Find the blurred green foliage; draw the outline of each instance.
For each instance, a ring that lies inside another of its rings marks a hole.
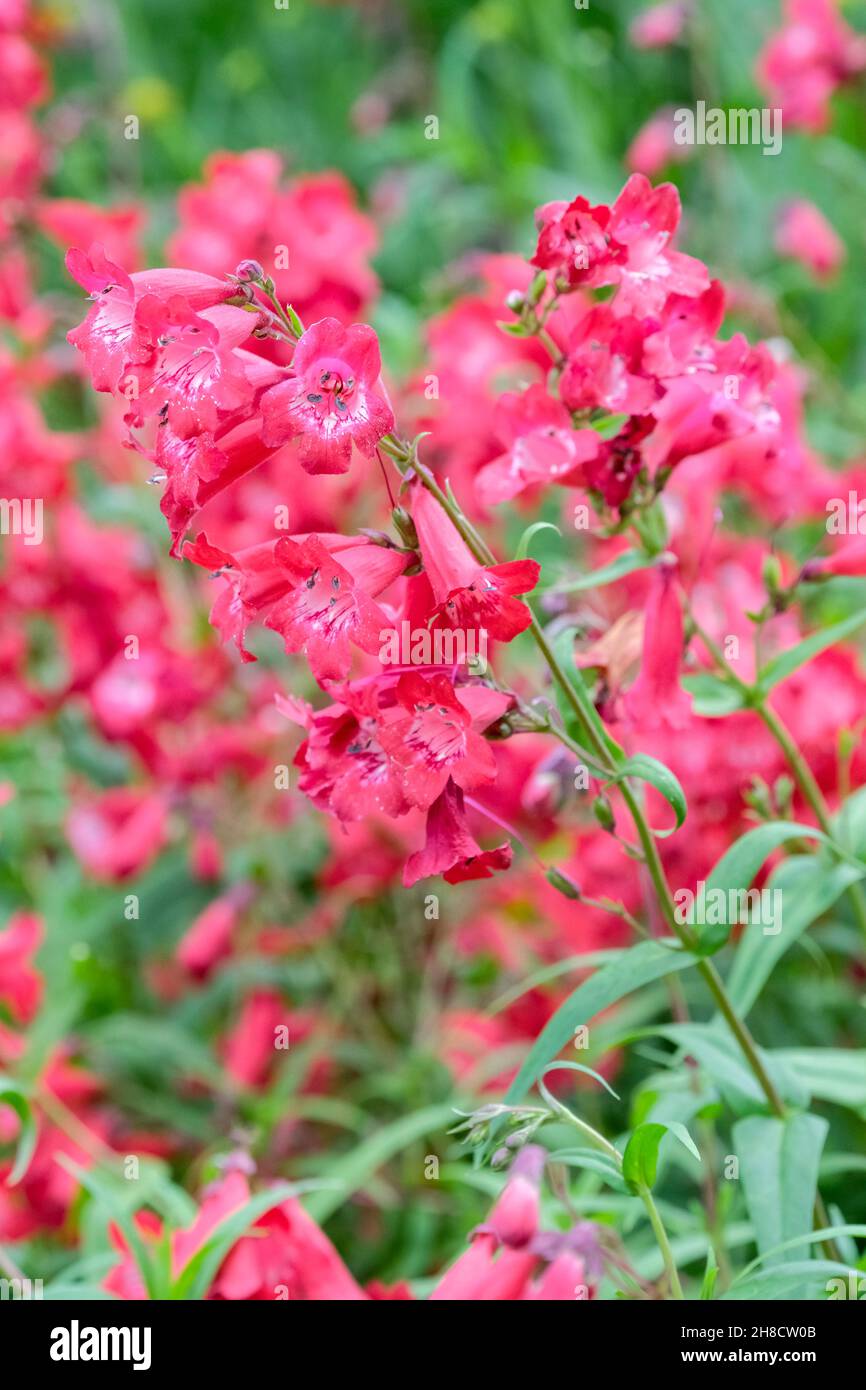
[[[121,6],[81,0],[73,42],[56,55],[58,95],[77,114],[52,179],[53,192],[105,202],[142,195],[151,211],[150,248],[154,255],[172,225],[176,187],[198,177],[206,155],[220,149],[276,148],[295,171],[341,168],[382,216],[383,242],[377,263],[385,292],[376,317],[394,366],[417,359],[423,317],[454,288],[453,263],[475,248],[530,250],[533,208],[545,200],[582,193],[598,202],[612,199],[625,177],[624,154],[641,124],[664,105],[755,106],[762,101],[753,79],[756,54],[779,19],[777,0],[735,0],[700,6],[689,44],[639,53],[628,41],[628,24],[643,5],[637,0],[595,0],[580,10],[569,0],[432,0],[371,0],[353,4],[289,0],[285,9],[263,0],[239,6],[228,0],[128,0]],[[787,131],[780,156],[767,157],[755,146],[709,148],[672,171],[687,206],[683,243],[728,282],[757,282],[770,329],[792,332],[799,350],[825,382],[815,393],[815,443],[841,458],[855,450],[866,414],[866,288],[862,202],[866,187],[866,107],[861,86],[835,98],[833,131],[818,139]],[[825,211],[847,244],[848,264],[835,287],[815,290],[801,269],[779,263],[771,246],[775,214],[791,194],[811,199]],[[846,5],[848,21],[866,30],[866,2]],[[123,118],[133,113],[141,120],[141,139],[123,139]],[[839,375],[850,393],[842,412],[834,383]],[[438,139],[427,139],[429,115],[438,119]]]

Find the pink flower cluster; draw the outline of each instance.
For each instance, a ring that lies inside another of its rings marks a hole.
[[[830,118],[830,99],[836,90],[866,70],[866,39],[856,34],[841,17],[839,0],[783,0],[783,27],[768,40],[758,60],[757,76],[772,105],[781,107],[786,125],[818,134],[827,128]]]
[[[300,476],[347,474],[356,456],[375,472],[401,449],[374,330],[326,316],[304,329],[293,306],[288,315],[260,265],[243,259],[231,276],[172,269],[127,274],[96,249],[69,252],[69,269],[93,295],[93,308],[69,339],[83,352],[95,387],[118,398],[134,444],[166,482],[162,500],[176,553],[204,568],[220,586],[210,621],[251,662],[250,631],[261,626],[279,635],[287,652],[303,654],[330,703],[319,709],[294,696],[280,701],[280,710],[306,733],[297,755],[300,790],[344,827],[372,817],[427,821],[424,841],[405,858],[404,883],[439,874],[449,882],[489,875],[511,864],[511,837],[485,850],[467,812],[498,824],[495,784],[502,761],[491,742],[520,728],[520,685],[502,688],[466,662],[390,664],[381,650],[389,632],[452,630],[508,644],[532,623],[525,597],[539,582],[535,560],[483,561],[409,453],[392,535],[369,529],[343,534],[325,512],[326,527],[288,529],[286,519],[239,546],[237,513],[226,512],[261,465],[293,469],[286,515],[316,510],[298,497]],[[431,329],[430,361],[446,411],[415,413],[412,383],[402,399],[405,412],[428,437],[423,447],[484,512],[506,500],[530,504],[551,484],[590,501],[601,522],[615,532],[663,494],[684,516],[670,559],[643,580],[647,610],[640,675],[626,692],[622,686],[639,650],[610,638],[599,662],[605,716],[643,734],[687,729],[692,715],[680,681],[684,645],[679,586],[699,584],[723,542],[715,535],[718,499],[725,488],[746,489],[759,512],[776,521],[816,504],[829,482],[799,435],[799,377],[766,346],[720,335],[726,292],[701,263],[676,248],[681,206],[675,189],[634,174],[611,206],[592,206],[581,196],[539,209],[537,246],[530,265],[489,262],[490,274],[515,277],[508,299],[518,317],[518,335],[504,339],[485,300],[463,300]],[[230,171],[259,188],[260,156],[214,161],[202,200],[212,211]],[[489,380],[509,359],[530,381],[497,396]],[[199,234],[195,198],[185,201],[185,241]],[[740,546],[749,586],[759,584],[759,557]],[[213,517],[191,542],[185,533],[203,518]],[[591,651],[578,664],[597,664]]]

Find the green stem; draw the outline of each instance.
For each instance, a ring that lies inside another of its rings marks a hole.
[[[845,852],[833,827],[827,803],[811,770],[787,728],[774,710],[762,700],[754,705],[759,716],[784,753],[801,793],[811,808],[820,827],[831,842],[841,852]],[[847,894],[862,934],[866,937],[866,900],[860,883],[856,882],[849,885]]]
[[[539,1092],[551,1110],[580,1131],[583,1136],[611,1160],[620,1172],[622,1168],[622,1156],[613,1144],[586,1122],[572,1112],[569,1107],[559,1101],[552,1095],[542,1079],[538,1084]]]
[[[636,795],[627,783],[622,782],[620,789],[639,838],[644,858],[665,923],[687,949],[693,944],[690,935],[677,919],[675,906],[659,855],[656,840],[646,821]],[[697,967],[738,1042],[771,1107],[777,1115],[784,1115],[784,1105],[759,1056],[756,1045],[744,1021],[740,1019],[714,966],[708,960],[699,960]],[[437,482],[428,469],[413,457],[411,463],[417,477],[444,509],[479,563],[487,565],[497,563],[493,553]],[[584,723],[582,713],[569,681],[534,614],[530,631],[553,677],[571,704],[576,716]],[[585,724],[594,755],[606,771],[613,772],[608,763],[608,752],[596,730]],[[585,750],[561,730],[552,729],[554,734],[581,757],[585,756]]]
[[[665,1268],[669,1281],[672,1295],[674,1300],[682,1301],[684,1296],[676,1265],[666,1231],[651,1192],[648,1188],[642,1188],[639,1195],[645,1206],[658,1244],[663,1257]]]
[[[786,1107],[761,1058],[754,1040],[744,1020],[740,1018],[713,963],[706,959],[698,959],[696,967],[735,1038],[773,1113],[781,1119],[786,1116]],[[665,923],[686,949],[693,947],[691,935],[677,919],[675,907],[654,836],[644,816],[639,800],[626,781],[618,784],[639,839],[644,859]],[[416,450],[406,449],[396,441],[399,455],[395,462],[409,465],[425,488],[436,498],[479,563],[485,565],[496,564],[496,557],[460,509],[439,485],[430,471],[418,461]],[[585,720],[575,693],[534,614],[530,631],[548,668],[586,731],[596,760],[606,772],[612,773],[603,739]],[[551,733],[583,759],[587,752],[563,731],[552,726]],[[683,1297],[672,1261],[669,1272],[676,1297]],[[650,1197],[655,1218],[654,1229],[667,1242],[658,1214]],[[731,671],[731,678],[745,691],[752,690]],[[816,1202],[816,1218],[825,1210],[820,1195]],[[800,766],[805,766],[796,749]]]
[[[605,1154],[615,1165],[618,1171],[622,1172],[623,1159],[619,1150],[594,1128],[575,1114],[565,1105],[554,1098],[542,1080],[538,1084],[540,1093],[552,1110],[575,1128],[595,1147]],[[647,1211],[668,1277],[673,1297],[679,1301],[684,1297],[676,1265],[666,1231],[650,1190],[642,1187],[638,1193]]]
[[[810,767],[783,721],[769,705],[765,694],[739,677],[717,644],[689,613],[696,633],[723,676],[738,689],[748,707],[754,710],[777,743],[788,764],[803,798],[811,809],[821,829],[837,850],[845,852],[833,827],[828,805]],[[866,901],[860,883],[852,883],[846,891],[861,931],[866,937]]]

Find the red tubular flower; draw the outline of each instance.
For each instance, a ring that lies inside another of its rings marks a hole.
[[[505,1249],[497,1256],[497,1242],[494,1236],[481,1234],[475,1237],[467,1250],[446,1273],[430,1295],[430,1301],[515,1301],[520,1299],[528,1287],[531,1276],[537,1264],[537,1257],[530,1253]]]
[[[211,621],[225,641],[233,639],[246,663],[256,659],[244,646],[247,627],[258,620],[282,636],[289,652],[305,650],[315,677],[321,681],[346,677],[351,663],[350,643],[372,654],[381,648],[381,634],[389,620],[373,599],[400,575],[410,558],[403,552],[335,534],[289,536],[232,554],[210,544],[204,533],[185,548],[185,556],[225,579],[226,587],[211,611]]]
[[[799,261],[819,280],[827,280],[834,276],[845,259],[845,246],[828,220],[816,206],[807,200],[799,199],[787,204],[783,210],[776,231],[775,246],[780,255]]]
[[[609,303],[595,305],[582,319],[568,340],[568,359],[560,383],[561,398],[569,410],[583,410],[601,407],[613,413],[642,414],[652,408],[658,394],[656,382],[643,365],[643,351],[649,325],[633,316],[615,314]]]
[[[156,414],[166,421],[174,433],[184,439],[206,430],[214,432],[223,418],[250,405],[254,392],[245,370],[243,358],[234,350],[250,336],[251,319],[243,309],[232,306],[219,306],[196,313],[182,296],[174,295],[164,301],[151,293],[140,299],[135,312],[135,331],[145,341],[155,345],[150,357],[129,376],[135,380],[137,394],[132,397],[126,420],[137,426]]]
[[[387,623],[386,616],[351,572],[331,555],[316,535],[312,535],[301,544],[283,537],[276,544],[275,557],[292,585],[291,592],[275,603],[266,621],[267,626],[282,635],[287,652],[305,651],[313,673],[318,681],[343,678],[348,674],[351,663],[351,644],[373,655],[381,648],[381,634]]]
[[[294,763],[302,769],[299,781],[300,790],[320,809],[335,815],[343,822],[354,822],[376,814],[398,817],[407,813],[411,807],[403,794],[401,769],[382,744],[380,733],[385,717],[380,708],[378,690],[374,684],[347,685],[341,688],[339,701],[316,714],[296,700],[278,699],[278,707],[287,717],[307,729],[308,737],[298,750]]]
[[[470,788],[495,779],[496,765],[492,750],[479,731],[487,728],[508,708],[512,697],[481,687],[464,687],[458,694],[446,676],[437,674],[428,679],[417,673],[401,675],[396,688],[397,701],[408,714],[380,725],[379,742],[399,769],[404,793],[408,801],[421,809],[427,809],[441,795],[450,777],[461,788]]]
[[[630,171],[642,173],[649,178],[653,178],[663,171],[669,164],[682,161],[689,157],[689,148],[677,144],[674,138],[674,108],[663,108],[648,119],[634,137],[625,154],[625,162]]]
[[[616,436],[605,442],[598,455],[584,465],[585,485],[600,494],[607,506],[618,507],[627,499],[643,462],[641,450],[644,441],[654,428],[652,417],[634,416],[627,422]]]
[[[866,577],[866,536],[858,536],[842,544],[831,556],[808,561],[803,569],[802,576],[803,580],[814,580],[833,577]]]
[[[293,377],[267,390],[261,401],[265,441],[275,447],[299,437],[299,461],[310,474],[345,473],[349,468],[353,443],[361,454],[371,457],[380,439],[394,427],[392,410],[377,387],[382,369],[378,341],[373,328],[359,323],[347,328],[336,319],[328,317],[311,326],[296,344],[292,365]]]
[[[291,303],[306,322],[333,315],[348,323],[359,317],[365,303],[373,297],[379,284],[367,261],[379,242],[375,223],[357,208],[355,191],[342,174],[329,171],[293,178],[286,188],[279,187],[283,161],[272,150],[254,149],[239,153],[220,151],[209,156],[204,165],[202,183],[183,187],[178,200],[179,228],[167,246],[174,264],[193,265],[216,276],[246,257],[272,263],[276,227],[286,247],[285,267],[269,264],[280,303]]]
[[[28,1023],[37,1011],[42,993],[42,980],[32,964],[32,959],[42,940],[43,928],[41,919],[34,914],[20,912],[12,915],[0,936],[0,998],[9,1008],[14,1018],[21,1023]]]
[[[441,874],[448,884],[491,877],[494,872],[507,869],[511,865],[512,851],[508,842],[484,852],[470,833],[465,814],[463,791],[449,779],[444,790],[431,806],[427,814],[426,839],[423,849],[412,854],[405,865],[403,883],[408,888],[422,878]]]
[[[621,283],[620,309],[628,308],[640,316],[658,311],[670,294],[693,296],[704,294],[710,283],[708,271],[699,260],[671,248],[681,217],[681,201],[676,187],[668,182],[654,188],[642,174],[637,173],[630,176],[613,205],[611,221],[611,234],[627,251],[618,279]]]
[[[526,1145],[517,1155],[510,1168],[508,1182],[493,1207],[482,1230],[493,1233],[502,1244],[515,1248],[526,1248],[538,1232],[540,1208],[540,1186],[546,1160],[546,1151],[538,1145]]]
[[[507,642],[526,629],[532,621],[531,610],[514,595],[530,592],[538,582],[540,567],[536,561],[528,559],[483,567],[475,559],[454,525],[433,496],[420,483],[412,486],[410,507],[425,570],[428,576],[436,603],[434,618],[438,625],[454,628],[483,630],[493,639]]]
[[[552,202],[539,210],[541,225],[538,247],[532,263],[551,272],[571,288],[621,285],[619,308],[641,315],[657,311],[670,293],[693,295],[704,293],[710,280],[703,263],[670,248],[681,214],[679,195],[673,184],[663,184],[654,189],[645,176],[637,172],[630,177],[612,206],[591,208],[584,198],[578,197],[570,204]]]
[[[272,1301],[279,1287],[284,1285],[288,1301],[362,1301],[367,1297],[343,1262],[333,1244],[297,1199],[289,1197],[256,1223],[255,1234],[236,1243],[214,1281],[208,1297],[239,1301]]]
[[[284,1287],[286,1299],[297,1301],[360,1301],[366,1297],[325,1234],[296,1199],[290,1198],[276,1204],[255,1222],[250,1235],[241,1237],[232,1247],[216,1274],[206,1296],[210,1300],[252,1301],[273,1300]],[[247,1180],[240,1172],[232,1171],[208,1188],[196,1218],[190,1227],[171,1236],[171,1271],[175,1279],[206,1243],[217,1227],[245,1205],[250,1196]],[[113,1225],[110,1238],[122,1258],[105,1279],[104,1289],[122,1299],[139,1300],[148,1298],[141,1277],[123,1234]],[[135,1219],[140,1237],[147,1243],[154,1243],[161,1235],[160,1223],[148,1212]]]
[[[574,430],[568,410],[540,384],[534,384],[523,392],[506,392],[497,400],[497,433],[507,451],[481,469],[475,479],[476,494],[483,506],[491,506],[517,496],[529,487],[555,483],[573,487],[582,483],[582,464],[597,455],[601,439],[593,428]]]
[[[589,1299],[592,1287],[588,1284],[584,1263],[578,1256],[566,1251],[554,1259],[526,1295],[527,1299],[537,1301],[571,1301]]]
[[[105,209],[82,200],[70,198],[40,199],[34,213],[35,219],[43,232],[64,249],[70,246],[91,246],[96,242],[103,246],[108,257],[118,265],[128,266],[140,263],[139,238],[146,220],[144,210],[135,204],[118,205]]]
[[[262,422],[259,415],[238,424],[231,420],[217,438],[207,430],[185,438],[175,435],[168,424],[158,429],[156,453],[152,456],[158,471],[166,475],[167,482],[160,506],[172,534],[172,555],[177,556],[181,553],[183,537],[196,514],[208,501],[256,468],[275,451],[262,440]],[[242,351],[237,354],[245,358],[247,354]]]
[[[677,42],[681,35],[689,16],[690,6],[685,0],[662,0],[662,3],[655,4],[638,14],[629,27],[629,36],[632,43],[639,49],[653,49],[666,47]]]
[[[176,956],[181,965],[195,978],[204,979],[210,974],[216,964],[231,953],[231,939],[241,913],[251,900],[251,889],[246,885],[236,885],[211,903],[196,917],[177,947]]]
[[[280,1054],[275,1049],[276,1028],[287,1028],[292,1047],[304,1043],[315,1023],[311,1015],[290,1011],[280,996],[272,990],[261,988],[255,990],[245,999],[236,1022],[226,1036],[222,1050],[226,1071],[239,1086],[256,1089],[266,1085]]]
[[[605,206],[592,207],[585,197],[578,196],[570,204],[562,201],[551,202],[538,209],[536,215],[539,227],[539,237],[536,251],[531,263],[538,268],[552,271],[572,288],[579,286],[594,287],[615,283],[617,278],[614,267],[626,258],[626,249],[615,241],[610,232],[611,210]]]
[[[116,392],[127,369],[150,361],[155,346],[146,324],[135,323],[135,311],[138,303],[144,296],[154,296],[162,301],[178,295],[192,312],[197,312],[220,303],[235,294],[235,287],[227,282],[191,271],[169,268],[137,272],[130,276],[120,267],[108,260],[101,245],[95,243],[87,254],[75,247],[66,254],[68,272],[88,291],[95,302],[83,323],[68,334],[68,340],[84,354],[95,391]]]
[[[109,789],[94,798],[74,804],[67,819],[66,830],[71,847],[89,873],[99,881],[119,881],[140,871],[156,857],[166,840],[167,801],[164,793],[128,787]]]
[[[652,585],[646,609],[642,662],[638,677],[625,698],[626,710],[630,719],[643,728],[659,728],[682,729],[688,722],[691,710],[690,698],[680,685],[680,672],[683,648],[683,617],[675,580],[676,563],[667,563],[658,566],[653,572]]]

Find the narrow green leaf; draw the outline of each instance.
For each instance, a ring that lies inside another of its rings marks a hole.
[[[647,783],[655,788],[665,799],[675,813],[675,825],[667,829],[652,831],[658,838],[668,837],[683,825],[687,814],[687,804],[685,794],[679,781],[673,772],[657,759],[649,755],[639,753],[628,758],[618,769],[616,778],[612,780],[617,783],[630,776]]]
[[[627,948],[614,948],[570,957],[541,968],[493,1000],[486,1010],[490,1016],[501,1012],[516,1000],[535,988],[549,983],[570,971],[583,973],[598,966],[607,964],[621,957]]]
[[[781,957],[803,934],[811,924],[829,910],[849,886],[866,875],[866,865],[859,867],[846,863],[828,864],[810,855],[798,855],[780,864],[768,881],[768,890],[782,892],[781,931],[769,934],[761,922],[750,922],[742,933],[727,982],[728,990],[735,1007],[743,1017],[750,1011]]]
[[[655,1183],[660,1145],[666,1134],[671,1133],[700,1163],[700,1154],[684,1124],[674,1121],[666,1122],[652,1121],[641,1124],[635,1128],[627,1144],[623,1159],[623,1174],[630,1189],[636,1193],[644,1189],[651,1189]]]
[[[680,1122],[676,1121],[667,1121],[667,1128],[680,1142],[695,1159],[700,1162],[701,1158],[700,1153],[686,1126]]]
[[[682,677],[683,688],[692,695],[692,707],[695,714],[707,718],[721,718],[746,708],[743,694],[734,685],[708,672],[700,672]]]
[[[840,843],[858,857],[866,856],[866,787],[860,787],[845,800],[840,809],[832,818],[834,833]]]
[[[571,705],[556,682],[556,695],[559,708],[567,727],[571,732],[571,726],[576,725],[575,738],[585,745],[587,741],[587,730],[592,729],[605,748],[614,763],[618,764],[625,759],[624,751],[608,732],[590,696],[581,673],[575,668],[573,647],[576,628],[567,628],[560,633],[553,644],[556,656],[573,692],[580,710],[579,722]],[[589,771],[595,771],[591,765]]]
[[[650,556],[638,550],[628,550],[618,556],[608,564],[577,578],[551,582],[546,588],[562,594],[583,592],[608,585],[630,574],[656,566],[659,560],[659,556]]]
[[[647,983],[696,964],[698,958],[679,947],[678,943],[669,945],[659,941],[646,941],[638,944],[614,961],[598,970],[572,992],[548,1022],[533,1045],[507,1093],[506,1103],[513,1104],[521,1099],[547,1066],[574,1035],[575,1029],[581,1024],[589,1021],[613,1003]]]
[[[156,1263],[152,1252],[145,1243],[131,1213],[128,1196],[119,1192],[108,1178],[94,1168],[85,1169],[60,1153],[55,1160],[79,1182],[92,1198],[103,1206],[109,1218],[119,1229],[134,1260],[149,1298],[153,1300],[161,1300],[168,1292],[160,1283]]]
[[[707,889],[721,889],[726,892],[730,889],[748,888],[769,855],[787,841],[800,838],[814,838],[829,844],[826,836],[819,830],[811,826],[789,821],[770,821],[747,832],[731,846],[715,865],[707,881]]]
[[[866,1053],[863,1049],[817,1048],[773,1049],[772,1056],[782,1062],[800,1078],[813,1097],[843,1106],[856,1112],[866,1114]]]
[[[622,1175],[614,1163],[597,1149],[585,1148],[574,1148],[549,1152],[549,1161],[587,1170],[595,1173],[603,1179],[610,1187],[619,1192],[627,1191]]]
[[[526,558],[529,544],[535,534],[548,528],[561,537],[561,531],[554,523],[546,521],[537,521],[525,529],[516,548],[515,558],[519,560]]]
[[[760,1085],[746,1065],[739,1045],[724,1023],[685,1023],[653,1026],[646,1033],[666,1037],[693,1057],[725,1096],[732,1108],[740,1113],[766,1107],[766,1098]],[[810,1096],[801,1079],[775,1053],[759,1050],[762,1060],[783,1098],[792,1104],[803,1106],[808,1104]]]
[[[779,1245],[811,1232],[821,1153],[828,1129],[827,1121],[812,1114],[793,1114],[784,1119],[768,1116],[751,1116],[738,1122],[733,1128],[733,1144],[740,1163],[740,1178],[759,1250],[766,1264],[783,1262],[773,1252]]]
[[[0,1077],[0,1104],[5,1104],[19,1116],[20,1130],[12,1169],[5,1181],[10,1186],[14,1186],[22,1180],[26,1173],[33,1155],[38,1136],[36,1123],[29,1100],[20,1086],[9,1078]]]
[[[779,654],[766,664],[759,673],[756,684],[765,693],[829,647],[848,638],[866,622],[866,610],[861,609],[852,615],[811,635],[794,646]]]
[[[719,1271],[718,1267],[713,1262],[711,1252],[708,1252],[706,1269],[699,1297],[701,1301],[711,1301],[713,1298],[714,1291]]]
[[[543,1077],[547,1076],[550,1072],[558,1070],[571,1070],[589,1076],[603,1086],[614,1099],[619,1100],[620,1096],[598,1072],[585,1065],[574,1062],[562,1060],[551,1064],[544,1070]]]
[[[818,1298],[826,1290],[829,1280],[834,1277],[846,1279],[853,1275],[856,1280],[862,1277],[861,1273],[843,1264],[826,1260],[814,1261],[803,1260],[785,1263],[754,1274],[742,1282],[736,1283],[721,1297],[721,1301],[774,1301],[806,1297]]]
[[[838,1225],[813,1229],[800,1235],[789,1239],[754,1258],[738,1275],[735,1283],[748,1277],[770,1258],[800,1248],[842,1238],[866,1238],[866,1225],[860,1224],[843,1223]]]
[[[818,839],[829,846],[829,841],[822,831],[810,826],[788,821],[772,821],[760,825],[741,836],[722,856],[712,870],[705,887],[706,901],[710,903],[710,894],[722,893],[726,904],[732,903],[736,894],[737,909],[735,913],[726,910],[720,922],[697,924],[702,948],[705,952],[717,951],[725,944],[735,923],[740,920],[740,901],[769,855],[783,844],[793,839],[806,838]],[[763,929],[770,924],[775,933],[776,923],[768,924],[762,922],[758,927],[765,940],[772,938]]]

